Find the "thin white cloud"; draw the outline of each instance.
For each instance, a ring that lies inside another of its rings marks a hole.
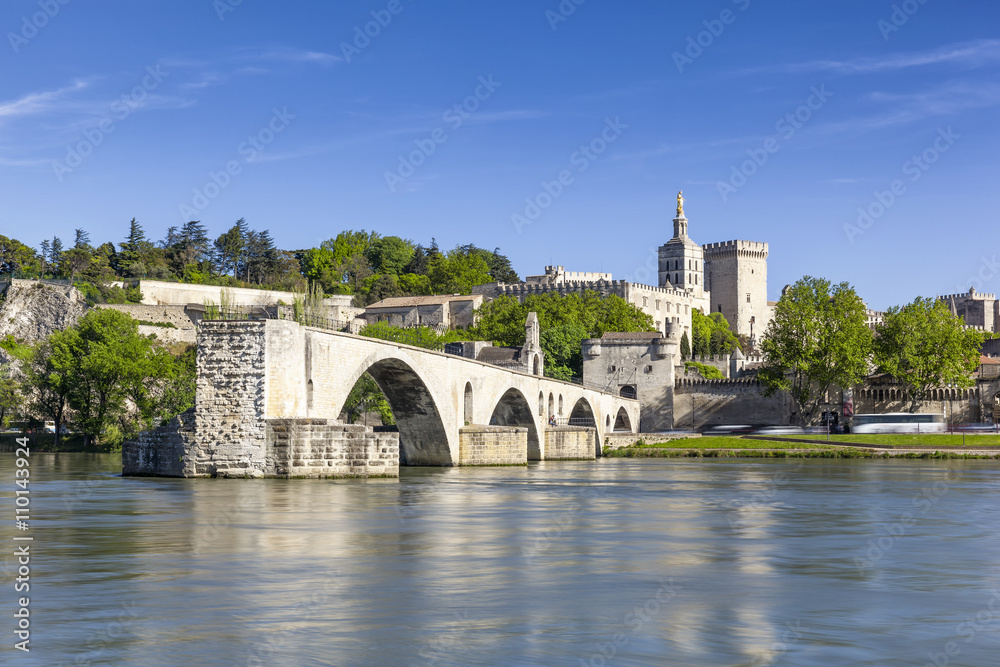
[[[289,48],[275,48],[252,54],[245,53],[241,56],[249,60],[269,62],[287,62],[314,63],[326,66],[334,64],[343,60],[341,57],[324,52],[304,50]]]
[[[889,111],[862,116],[823,125],[817,128],[825,133],[836,133],[845,131],[876,130],[896,125],[910,123],[928,118],[959,114],[965,111],[996,106],[1000,105],[1000,84],[990,83],[954,83],[916,93],[903,94],[876,92],[868,94],[867,99],[877,104],[885,104],[890,107]]]
[[[41,115],[46,114],[61,107],[67,97],[88,87],[89,81],[78,79],[68,86],[51,91],[31,93],[13,101],[7,102],[0,102],[0,118],[10,118]]]
[[[966,66],[977,66],[1000,61],[1000,40],[990,39],[959,43],[921,52],[896,53],[877,57],[865,57],[846,60],[817,60],[798,63],[789,63],[745,70],[749,72],[781,72],[786,73],[829,72],[846,75],[896,71],[909,68],[943,64],[952,64]]]

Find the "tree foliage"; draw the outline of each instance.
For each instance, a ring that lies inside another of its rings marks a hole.
[[[608,332],[629,332],[656,331],[651,318],[633,305],[614,295],[603,297],[595,292],[588,291],[581,294],[576,293],[564,295],[551,292],[527,296],[523,303],[512,297],[501,296],[479,309],[477,325],[468,332],[474,338],[493,341],[496,345],[521,346],[525,343],[525,321],[529,312],[537,312],[541,329],[541,344],[546,357],[546,375],[550,377],[571,376],[582,376],[582,358],[579,354],[582,340],[603,335]]]
[[[23,391],[29,397],[26,413],[56,422],[57,443],[64,423],[72,423],[92,441],[112,447],[141,430],[150,428],[156,420],[170,417],[191,407],[194,397],[194,361],[193,350],[177,359],[150,337],[139,335],[137,322],[120,311],[95,308],[82,317],[75,326],[54,333],[45,340],[29,347],[7,340],[3,346],[21,361],[25,379]]]
[[[715,356],[734,353],[739,347],[739,340],[731,330],[728,322],[720,312],[714,312],[706,316],[700,310],[692,309],[692,342],[693,354],[701,356]]]
[[[803,424],[813,424],[827,392],[832,386],[851,387],[863,380],[869,370],[872,347],[872,333],[866,323],[865,306],[851,286],[844,282],[833,287],[828,280],[806,276],[790,287],[778,302],[775,313],[761,344],[765,364],[759,375],[767,396],[781,390],[788,391],[796,405],[799,419]]]
[[[931,389],[951,385],[963,388],[975,385],[970,373],[975,372],[980,360],[980,350],[984,337],[982,332],[965,328],[962,319],[953,314],[942,300],[918,297],[911,303],[901,307],[893,307],[886,312],[883,322],[876,327],[874,346],[874,359],[878,372],[891,374],[905,387],[910,403],[909,412],[915,412],[921,403],[928,398]]]
[[[355,384],[348,396],[343,409],[347,422],[353,424],[357,422],[364,414],[374,412],[378,415],[383,425],[395,425],[395,421],[390,404],[379,386],[371,375],[364,373]]]

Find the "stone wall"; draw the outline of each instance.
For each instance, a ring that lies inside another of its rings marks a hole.
[[[459,458],[458,465],[476,466],[481,465],[518,465],[527,463],[528,443],[528,429],[517,427],[479,426],[467,426],[459,429]]]
[[[576,427],[546,427],[545,435],[544,460],[591,460],[596,458],[595,444],[596,440],[596,428]]]
[[[701,434],[659,433],[613,433],[604,435],[604,446],[613,449],[617,449],[634,446],[640,442],[651,444],[660,443],[680,439],[700,438]]]
[[[177,283],[161,281],[143,280],[139,286],[143,296],[142,303],[148,305],[170,305],[203,304],[207,299],[220,305],[222,289],[226,289],[232,299],[231,306],[255,306],[274,305],[281,301],[286,304],[293,304],[296,294],[291,292],[245,288],[225,288],[217,286]],[[350,305],[352,299],[351,295],[336,295],[324,298],[324,305],[330,307],[341,306],[345,307]]]
[[[194,445],[194,432],[195,424],[194,407],[151,431],[143,432],[136,441],[124,443],[122,449],[123,476],[135,476],[186,477],[186,460],[189,449]]]
[[[399,459],[399,444],[398,433],[387,432],[375,433],[360,425],[343,424],[335,420],[300,418],[267,420],[266,435],[266,456],[269,475],[281,477],[307,477],[312,478],[343,477],[398,477]]]
[[[201,476],[262,476],[266,471],[265,451],[266,383],[266,350],[265,321],[248,321],[244,322],[203,322],[199,335],[196,399],[196,428],[199,435],[194,454],[194,474]]]
[[[792,399],[783,391],[770,398],[764,397],[759,382],[748,380],[679,380],[674,390],[674,428],[700,430],[708,426],[734,424],[765,425],[782,425],[792,423],[795,416],[795,410]]]
[[[162,327],[139,324],[139,333],[143,335],[155,335],[157,339],[166,344],[184,343],[195,344],[197,336],[197,318],[188,313],[184,305],[165,305],[155,306],[139,304],[101,304],[94,307],[122,312],[137,320],[174,325],[171,327]]]
[[[987,423],[992,421],[993,404],[1000,392],[1000,378],[982,378],[970,389],[940,389],[932,390],[930,399],[921,403],[917,412],[939,414],[945,415],[948,423]],[[885,384],[872,384],[854,391],[854,414],[862,414],[900,412],[908,412],[910,405],[904,394],[902,386],[889,383]]]

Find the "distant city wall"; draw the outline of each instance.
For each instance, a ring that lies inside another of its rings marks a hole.
[[[221,303],[221,293],[224,288],[231,297],[231,306],[256,306],[275,305],[280,301],[291,306],[297,295],[292,292],[227,287],[143,280],[139,286],[143,296],[142,303],[146,305],[184,305],[192,303],[202,304],[208,299],[217,305]],[[350,306],[352,297],[347,294],[324,298],[324,304],[328,306]]]

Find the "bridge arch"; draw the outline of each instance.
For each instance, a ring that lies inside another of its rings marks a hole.
[[[574,405],[569,417],[568,425],[572,426],[587,427],[594,428],[594,441],[595,451],[599,456],[601,441],[601,434],[596,414],[589,400],[582,396]]]
[[[393,353],[383,352],[371,355],[358,366],[345,384],[348,392],[366,371],[371,376],[387,398],[399,430],[401,465],[451,466],[457,463],[452,456],[447,429],[439,407],[442,403],[436,399],[429,383],[418,370],[419,366],[402,351],[397,349]],[[336,406],[335,414],[340,415],[347,398],[346,392]]]
[[[631,432],[633,431],[630,418],[625,406],[619,408],[616,416],[613,431],[624,431]]]
[[[541,460],[541,449],[538,430],[529,404],[523,393],[519,389],[511,387],[500,398],[495,407],[489,421],[489,425],[524,427],[528,429],[528,445],[527,460]]]

